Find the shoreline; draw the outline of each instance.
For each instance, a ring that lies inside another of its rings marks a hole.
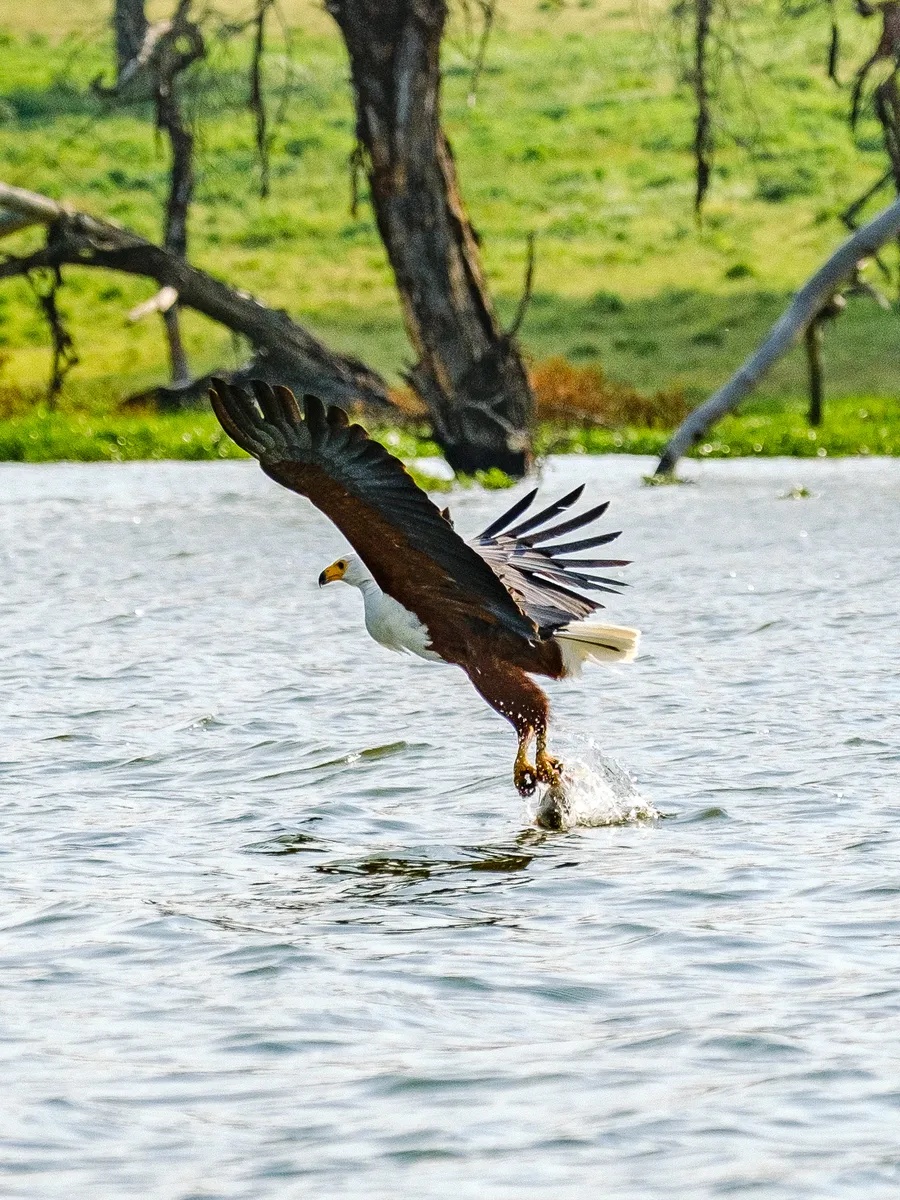
[[[168,414],[49,410],[42,408],[0,419],[0,462],[69,462],[182,460],[203,461],[244,458],[244,453],[228,439],[210,412],[190,411]],[[849,398],[827,403],[823,425],[811,429],[802,410],[747,406],[748,412],[722,420],[690,454],[693,459],[790,457],[801,459],[839,457],[900,457],[900,408],[890,399]],[[540,422],[534,439],[539,458],[560,454],[633,454],[659,457],[672,430],[629,425],[610,429],[593,423]],[[404,460],[439,457],[439,450],[420,427],[380,427],[372,425],[368,432]],[[498,471],[489,479],[478,479],[490,486],[503,486],[504,478]]]

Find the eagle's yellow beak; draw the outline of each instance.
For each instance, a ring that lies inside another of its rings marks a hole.
[[[326,568],[320,575],[318,581],[320,587],[328,583],[341,580],[345,574],[346,568],[346,562],[341,559]]]

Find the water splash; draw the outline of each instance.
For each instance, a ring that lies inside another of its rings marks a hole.
[[[650,800],[643,796],[629,773],[620,763],[604,754],[594,740],[586,740],[564,756],[565,766],[562,784],[544,790],[540,796],[533,818],[537,825],[554,830],[567,830],[577,827],[597,827],[650,822],[659,819],[660,814]]]

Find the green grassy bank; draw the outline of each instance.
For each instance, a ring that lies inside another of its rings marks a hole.
[[[852,137],[846,123],[848,96],[824,77],[828,30],[817,9],[789,20],[776,5],[755,6],[738,19],[742,76],[728,74],[712,192],[702,226],[692,220],[691,102],[665,8],[619,9],[608,2],[556,4],[508,0],[492,36],[475,106],[469,104],[471,36],[455,27],[445,45],[445,111],[467,204],[482,238],[486,270],[502,316],[512,317],[521,285],[527,233],[537,233],[536,290],[520,336],[534,361],[559,355],[650,392],[676,389],[694,404],[723,382],[764,334],[794,289],[845,235],[838,213],[884,171],[877,126],[867,115]],[[255,175],[251,117],[240,108],[246,93],[246,41],[216,44],[193,84],[189,106],[197,129],[199,178],[190,231],[190,254],[197,264],[287,310],[334,346],[361,356],[395,381],[410,358],[389,269],[366,201],[351,215],[347,161],[355,141],[344,50],[329,20],[307,0],[284,0],[291,45],[274,38],[266,82],[275,111],[270,198],[250,194]],[[168,162],[145,109],[113,110],[90,92],[90,81],[111,68],[105,6],[49,0],[44,6],[6,11],[1,21],[0,176],[159,237]],[[22,416],[21,398],[34,395],[48,375],[48,334],[29,287],[21,280],[0,282],[0,444],[5,457],[206,457],[223,451],[206,417],[109,416],[119,398],[166,379],[165,356],[157,318],[129,325],[126,313],[154,290],[149,282],[99,271],[67,269],[60,304],[70,323],[80,360],[67,380],[63,417]],[[747,416],[716,431],[712,453],[858,452],[893,453],[892,406],[900,378],[898,314],[856,297],[825,339],[829,421],[813,440],[796,414],[804,391],[804,357],[795,351],[772,371]],[[220,327],[187,312],[184,331],[194,371],[232,365],[245,353]],[[664,433],[628,429],[566,434],[555,428],[543,440],[559,447],[657,449]],[[845,74],[870,49],[874,23],[844,18]],[[23,252],[40,240],[33,230],[4,240],[4,249]]]
[[[141,459],[213,460],[246,457],[224,433],[211,413],[147,414],[52,412],[39,408],[29,413],[0,421],[0,460],[23,462],[73,461],[121,461]],[[776,456],[900,455],[900,423],[892,405],[883,401],[846,400],[832,403],[821,428],[811,431],[802,411],[769,405],[722,422],[694,452],[698,457]],[[627,453],[659,455],[668,437],[667,431],[630,426],[614,429],[542,423],[537,438],[539,453]],[[376,429],[371,432],[404,459],[437,453],[437,446],[413,431]]]

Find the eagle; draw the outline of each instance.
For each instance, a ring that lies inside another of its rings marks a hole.
[[[582,496],[583,485],[526,518],[538,489],[521,498],[470,542],[456,533],[447,511],[437,507],[398,460],[341,409],[306,394],[301,406],[288,388],[254,381],[249,390],[215,379],[209,392],[214,412],[229,437],[260,462],[264,472],[281,485],[306,497],[335,524],[354,549],[320,572],[319,585],[341,581],[362,591],[367,632],[384,647],[461,667],[483,700],[512,724],[519,739],[512,777],[520,795],[532,795],[538,783],[560,786],[564,765],[547,750],[549,701],[531,675],[557,679],[577,676],[586,660],[627,663],[636,657],[639,631],[586,620],[602,605],[582,592],[619,592],[621,581],[594,574],[594,570],[627,566],[626,560],[569,557],[613,541],[621,531],[556,542],[605,514],[608,501],[556,523]],[[534,764],[528,757],[534,740]]]

